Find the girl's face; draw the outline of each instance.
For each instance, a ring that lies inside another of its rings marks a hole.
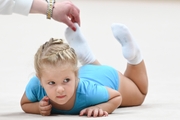
[[[62,105],[66,103],[72,98],[75,93],[76,87],[76,80],[77,78],[75,73],[72,69],[72,67],[68,66],[65,67],[64,64],[62,67],[58,66],[55,66],[47,65],[43,71],[42,70],[41,83],[45,90],[49,98],[54,102],[60,105]]]

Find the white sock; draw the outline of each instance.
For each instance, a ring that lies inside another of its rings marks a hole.
[[[76,23],[75,22],[76,30],[77,31],[74,31],[70,28],[68,27],[65,32],[65,35],[66,39],[71,47],[74,49],[79,60],[82,65],[89,64],[95,61],[96,59],[89,46],[80,29],[79,25]]]
[[[114,37],[117,39],[122,46],[122,51],[124,58],[126,58],[128,63],[134,65],[139,64],[142,60],[142,56],[139,48],[136,42],[133,38],[130,32],[126,26],[122,24],[118,23],[113,23],[111,27]]]

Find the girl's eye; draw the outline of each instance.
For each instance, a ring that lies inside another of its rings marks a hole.
[[[52,81],[47,84],[52,85],[56,83]]]
[[[63,82],[66,83],[70,81],[70,79],[68,78],[66,79],[64,79]]]

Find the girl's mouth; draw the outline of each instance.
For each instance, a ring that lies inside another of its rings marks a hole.
[[[57,98],[63,98],[67,95],[63,95],[61,96],[57,96]]]

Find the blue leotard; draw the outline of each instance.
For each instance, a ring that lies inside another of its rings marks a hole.
[[[105,102],[107,102],[109,99],[109,94],[106,88],[107,87],[109,87],[113,89],[118,90],[119,84],[119,80],[118,73],[114,68],[104,65],[85,65],[81,67],[80,67],[78,75],[79,79],[78,87],[77,88],[76,93],[76,97],[75,101],[74,106],[71,110],[61,110],[53,108],[52,109],[52,114],[79,114],[79,112],[83,109],[88,107],[91,106]],[[45,91],[42,86],[41,87],[40,80],[35,76],[32,78],[31,79],[26,87],[26,95],[28,99],[32,102],[37,102],[41,100],[44,96],[48,96],[47,95]]]

